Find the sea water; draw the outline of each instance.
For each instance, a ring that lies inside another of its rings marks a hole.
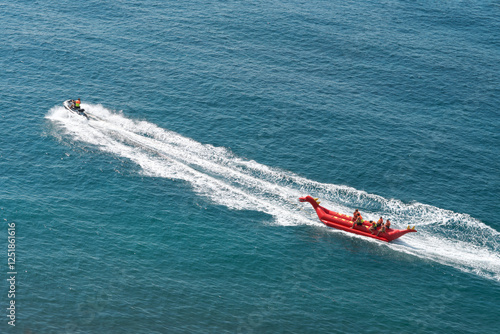
[[[495,1],[211,1],[167,2],[143,0],[111,2],[15,2],[1,5],[0,145],[0,237],[4,250],[0,304],[4,307],[1,333],[490,333],[499,327],[497,307],[500,296],[500,193],[500,103],[500,4]],[[317,196],[327,208],[350,215],[357,207],[367,219],[389,218],[397,228],[416,227],[417,231],[388,244],[325,227],[308,204],[298,202],[299,196]],[[91,121],[63,109],[63,100],[81,97],[83,109],[98,118]],[[14,272],[9,268],[10,250],[15,256]],[[14,323],[8,307],[15,302]]]

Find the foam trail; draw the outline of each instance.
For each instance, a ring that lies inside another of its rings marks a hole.
[[[389,244],[365,238],[366,242],[374,242],[393,249],[500,281],[500,263],[499,232],[469,216],[418,203],[406,204],[394,199],[387,199],[348,187],[330,184],[324,184],[309,180],[292,173],[260,164],[254,161],[238,158],[226,149],[200,143],[145,121],[131,120],[118,113],[114,113],[99,105],[82,105],[87,111],[100,117],[100,121],[86,120],[82,117],[69,113],[62,107],[53,107],[46,117],[56,125],[56,136],[65,135],[74,140],[94,145],[103,151],[131,160],[140,166],[144,175],[189,181],[195,191],[216,203],[235,209],[257,210],[271,215],[278,225],[295,225],[299,224],[322,225],[308,205],[298,203],[297,198],[308,194],[321,198],[325,207],[344,213],[352,212],[354,207],[363,208],[365,218],[377,220],[379,216],[390,217],[395,227],[403,228],[409,225],[416,225],[419,232]],[[333,233],[340,233],[355,238],[359,236],[328,228]]]

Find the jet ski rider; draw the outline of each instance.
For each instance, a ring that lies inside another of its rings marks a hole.
[[[76,99],[78,100],[70,100],[71,104],[72,102],[71,108],[74,109],[72,108],[77,109],[78,109],[82,108],[79,106],[81,105],[80,98]]]

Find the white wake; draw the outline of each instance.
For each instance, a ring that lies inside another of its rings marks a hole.
[[[495,280],[500,282],[500,265],[499,232],[469,216],[418,203],[406,204],[394,199],[387,199],[345,186],[319,183],[299,176],[290,172],[266,166],[253,161],[236,157],[228,149],[200,143],[146,121],[133,120],[98,105],[81,105],[88,111],[101,119],[88,121],[82,117],[68,112],[62,107],[53,107],[46,116],[56,127],[55,135],[94,145],[101,150],[117,156],[129,159],[141,167],[143,175],[188,181],[195,192],[218,204],[234,209],[244,209],[264,212],[272,216],[276,224],[288,226],[300,224],[321,225],[308,203],[298,203],[298,198],[305,195],[320,197],[324,206],[333,210],[350,214],[355,207],[363,209],[365,218],[377,220],[379,216],[390,218],[395,227],[404,228],[408,225],[415,225],[419,233],[410,234],[390,244],[366,238],[366,242],[374,242],[387,247]],[[331,233],[342,233],[354,238],[360,238],[355,235],[331,229]]]

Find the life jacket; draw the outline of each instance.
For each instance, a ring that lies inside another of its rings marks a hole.
[[[377,227],[381,226],[383,224],[383,220],[381,217],[376,224]]]
[[[358,216],[360,213],[357,211],[356,211],[353,213],[352,220],[354,222],[356,221]]]
[[[390,228],[391,223],[390,222],[388,219],[385,225],[387,227],[385,228]]]
[[[76,108],[80,108],[80,99],[79,99],[75,101],[75,106]]]

